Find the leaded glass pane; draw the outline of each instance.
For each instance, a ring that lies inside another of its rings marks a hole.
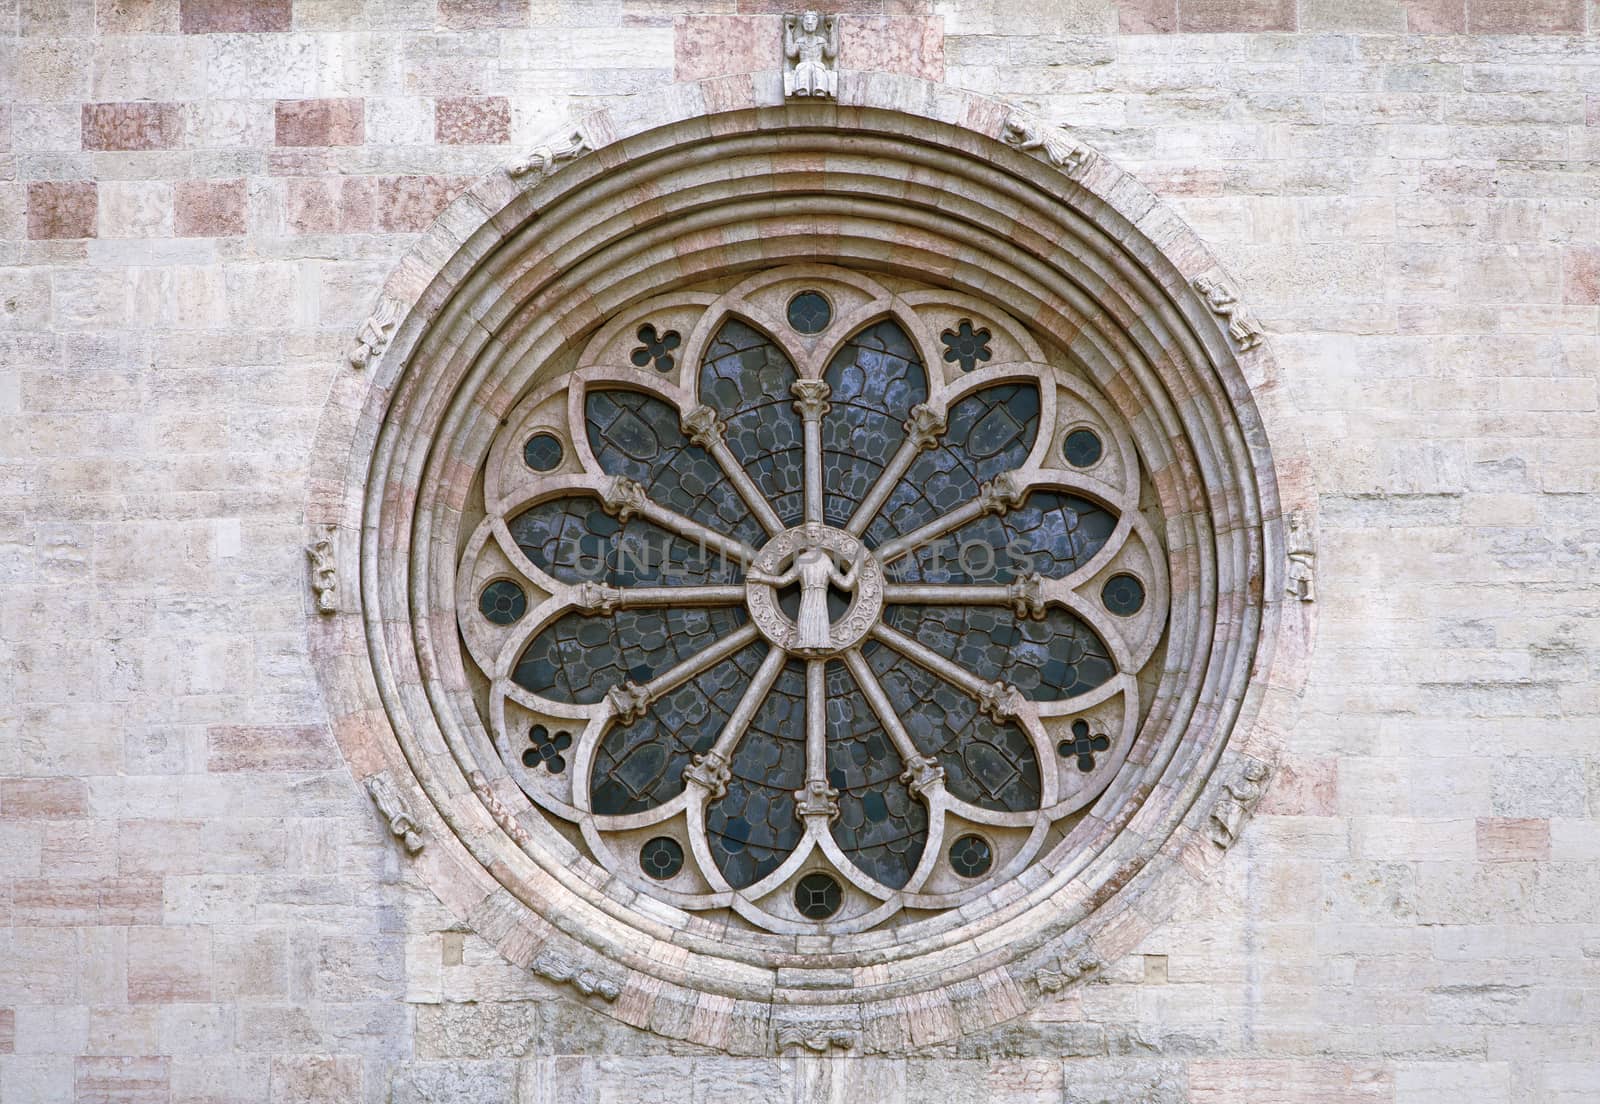
[[[768,500],[776,513],[788,526],[800,522],[803,512],[803,434],[800,417],[794,410],[791,386],[798,378],[790,360],[769,338],[742,321],[730,318],[711,341],[699,373],[699,399],[716,410],[725,422],[725,436],[730,450]]]
[[[588,704],[599,702],[610,688],[628,680],[642,684],[735,631],[746,619],[745,611],[735,608],[701,609],[622,609],[609,616],[570,612],[539,632],[523,652],[512,673],[512,681],[529,691],[555,701]]]
[[[848,857],[870,876],[894,888],[906,884],[916,867],[926,843],[927,816],[925,807],[913,797],[899,777],[904,767],[880,722],[844,664],[830,661],[826,669],[828,782],[839,793],[840,817],[830,826],[833,837]]]
[[[599,499],[584,494],[553,499],[536,505],[513,517],[507,525],[515,542],[533,564],[565,583],[596,582],[614,586],[677,585],[737,582],[740,576],[738,564],[637,516],[623,523],[605,511]]]
[[[902,605],[889,608],[885,623],[988,681],[1000,680],[1016,687],[1031,701],[1051,701],[1069,698],[1096,689],[1115,674],[1115,665],[1104,642],[1084,621],[1059,606],[1050,606],[1042,619],[1020,618],[1009,608],[998,606],[934,606]]]
[[[833,356],[823,377],[829,386],[831,409],[822,421],[823,449],[824,519],[835,525],[845,525],[906,438],[905,424],[912,407],[927,400],[928,386],[924,365],[904,330],[892,320],[883,320],[858,333]]]
[[[726,795],[707,807],[706,822],[712,856],[723,875],[735,887],[749,886],[775,870],[800,841],[803,827],[795,812],[794,792],[805,784],[805,734],[803,724],[806,688],[804,663],[791,660],[783,669],[762,707],[758,710],[733,759]]]
[[[1047,578],[1064,578],[1088,562],[1107,542],[1115,530],[1118,518],[1108,510],[1084,498],[1049,490],[1035,490],[1023,505],[1002,516],[988,515],[924,545],[889,566],[890,576],[898,581],[937,583],[1007,583],[1032,572]]]

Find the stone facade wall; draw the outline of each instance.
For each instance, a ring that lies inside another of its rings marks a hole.
[[[1320,488],[1317,580],[1320,629],[1301,717],[1274,785],[1212,885],[1127,959],[1012,1026],[916,1059],[731,1059],[635,1031],[573,1003],[568,989],[508,965],[418,884],[333,743],[306,651],[305,482],[323,400],[386,272],[453,194],[572,114],[690,79],[766,66],[777,4],[738,0],[0,0],[0,892],[0,1101],[829,1100],[1568,1102],[1600,1100],[1600,628],[1594,579],[1600,560],[1600,258],[1594,165],[1600,133],[1600,16],[1581,0],[888,0],[818,6],[846,10],[845,65],[910,73],[991,94],[1071,124],[1190,219],[1265,325]]]

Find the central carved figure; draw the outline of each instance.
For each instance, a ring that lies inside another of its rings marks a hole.
[[[882,610],[883,574],[881,565],[859,540],[840,530],[818,522],[809,522],[781,534],[761,550],[746,577],[748,607],[755,625],[770,642],[788,651],[813,658],[838,653],[860,642],[878,621]],[[791,620],[780,604],[778,590],[796,583],[801,587],[798,616]],[[851,595],[851,601],[836,621],[828,608],[830,587]]]
[[[823,650],[828,648],[831,619],[828,610],[828,593],[830,584],[844,591],[850,591],[855,587],[856,565],[852,564],[841,574],[831,553],[821,546],[810,546],[800,553],[789,571],[775,577],[753,571],[748,577],[749,581],[776,587],[788,586],[798,580],[802,589],[795,647],[802,650]]]

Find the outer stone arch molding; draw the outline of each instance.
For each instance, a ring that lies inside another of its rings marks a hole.
[[[307,519],[318,589],[307,610],[310,646],[335,732],[354,773],[422,832],[417,874],[457,916],[514,963],[572,987],[575,996],[638,1028],[739,1054],[791,1048],[898,1054],[1009,1020],[1135,946],[1222,859],[1260,795],[1295,713],[1313,632],[1307,537],[1315,521],[1309,474],[1290,432],[1271,355],[1200,241],[1181,220],[1111,162],[1000,102],[912,77],[843,71],[837,102],[785,102],[778,72],[685,84],[582,118],[512,170],[489,174],[456,200],[395,268],[334,387],[318,434]],[[755,933],[654,900],[588,864],[506,774],[477,713],[455,628],[455,560],[472,525],[474,483],[502,420],[613,316],[669,287],[811,262],[905,276],[1004,306],[1085,373],[1130,428],[1160,511],[1172,593],[1164,665],[1131,752],[1054,863],[1040,864],[971,905],[887,930],[832,935]]]

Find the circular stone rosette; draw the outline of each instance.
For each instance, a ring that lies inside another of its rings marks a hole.
[[[408,847],[422,881],[506,957],[639,1028],[744,1054],[785,1048],[898,1054],[1009,1019],[1134,946],[1243,831],[1292,715],[1310,634],[1309,548],[1285,545],[1310,494],[1275,469],[1255,391],[1270,396],[1274,369],[1251,324],[1190,232],[1105,159],[984,99],[906,78],[844,73],[838,103],[787,104],[764,76],[737,95],[718,82],[593,116],[458,200],[390,278],[324,419],[311,521],[316,542],[312,645],[343,749]]]

